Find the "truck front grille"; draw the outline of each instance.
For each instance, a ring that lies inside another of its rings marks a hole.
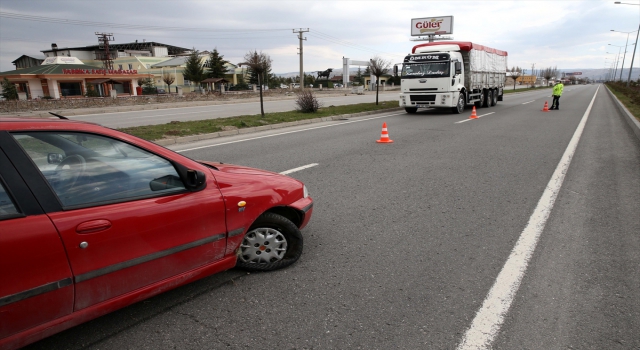
[[[410,100],[413,102],[431,102],[435,101],[436,97],[436,95],[410,95]]]

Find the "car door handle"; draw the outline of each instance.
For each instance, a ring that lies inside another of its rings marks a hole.
[[[81,223],[76,228],[76,232],[79,234],[85,234],[97,232],[108,229],[113,225],[110,221],[102,219],[93,220]]]

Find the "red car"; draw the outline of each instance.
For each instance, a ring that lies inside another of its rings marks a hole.
[[[195,161],[150,142],[94,124],[58,119],[0,118],[0,268],[3,278],[0,288],[0,349],[18,348],[107,313],[187,283],[237,266],[244,269],[265,271],[285,267],[296,261],[302,253],[303,239],[299,230],[306,226],[312,214],[313,201],[302,183],[287,176],[256,169],[219,163]]]

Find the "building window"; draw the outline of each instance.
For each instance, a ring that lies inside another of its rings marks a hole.
[[[120,70],[124,69],[123,68],[122,64],[120,64],[118,65],[119,69]]]
[[[133,69],[133,65],[132,64],[128,64],[128,69],[131,70]]]
[[[81,83],[77,82],[72,82],[74,83],[61,83],[59,84],[62,96],[81,96],[83,95],[82,90]]]
[[[190,80],[185,79],[184,81],[184,85],[186,86],[190,86],[191,84]]]

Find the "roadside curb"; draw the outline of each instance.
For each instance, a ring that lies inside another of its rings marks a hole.
[[[640,140],[640,123],[629,111],[621,102],[610,90],[606,85],[604,85],[607,90],[609,94],[617,103],[618,108],[627,116],[626,120],[629,125],[639,140]]]
[[[330,121],[341,120],[348,118],[363,116],[375,114],[383,112],[390,112],[404,110],[404,107],[393,107],[393,108],[349,114],[338,115],[334,116],[302,120],[298,121],[253,127],[234,130],[223,131],[212,133],[162,139],[153,141],[151,141],[161,146],[165,146],[177,144],[193,142],[211,139],[221,137],[252,133],[269,130],[278,129],[300,125],[317,123]]]

